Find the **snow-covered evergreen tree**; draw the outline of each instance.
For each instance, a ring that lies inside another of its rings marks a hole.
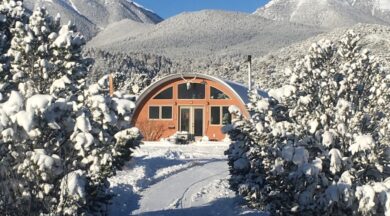
[[[105,213],[105,206],[111,195],[106,193],[108,185],[107,178],[115,174],[116,170],[130,157],[131,151],[141,142],[139,131],[122,122],[128,119],[134,104],[125,98],[110,98],[101,91],[96,91],[91,94],[85,87],[86,65],[80,53],[85,41],[72,24],[59,26],[59,16],[55,19],[50,18],[44,8],[39,8],[29,17],[28,22],[17,19],[11,31],[12,41],[7,53],[11,60],[10,76],[3,76],[1,82],[11,84],[12,87],[1,92],[7,96],[5,102],[0,104],[0,152],[2,157],[0,161],[0,212],[9,215],[29,214],[72,215],[92,214],[97,215]],[[117,123],[100,121],[100,115],[115,118]],[[98,103],[99,115],[93,103]],[[92,101],[102,97],[104,101]],[[2,2],[0,8],[6,3]]]
[[[126,91],[134,95],[138,95],[141,94],[142,90],[149,86],[154,78],[156,78],[156,75],[152,74],[146,74],[141,73],[133,74],[130,76],[125,73],[121,72],[122,73],[116,73],[114,77],[115,83],[115,89],[121,90],[122,91]]]
[[[231,186],[246,198],[251,206],[269,211],[273,214],[328,215],[365,215],[390,214],[389,138],[389,111],[386,106],[389,102],[389,78],[375,57],[367,50],[362,50],[359,45],[359,35],[349,31],[336,43],[324,40],[312,45],[308,55],[298,62],[292,70],[285,70],[290,77],[290,85],[269,92],[271,98],[261,98],[252,94],[252,102],[249,106],[254,114],[252,120],[234,126],[230,132],[236,140],[228,151],[232,173]],[[238,172],[238,168],[234,166],[239,160],[246,161],[245,171]]]
[[[59,14],[54,20],[44,8],[38,8],[32,13],[28,23],[16,22],[15,28],[11,30],[14,34],[11,44],[11,49],[7,52],[14,57],[11,63],[11,70],[13,82],[18,83],[21,93],[26,96],[30,96],[36,92],[52,94],[57,96],[68,97],[76,93],[77,89],[71,84],[83,79],[84,74],[86,70],[84,61],[81,54],[81,47],[85,42],[83,36],[74,34],[76,30],[74,26],[70,23],[61,27]],[[28,88],[31,92],[25,92]],[[71,37],[72,43],[68,42]],[[78,82],[77,86],[83,84]]]
[[[10,85],[1,81],[5,79],[10,76],[9,69],[10,66],[9,57],[7,56],[7,52],[11,44],[10,42],[12,38],[11,28],[14,28],[16,22],[21,21],[23,22],[26,18],[25,10],[22,6],[22,1],[7,0],[3,0],[0,5],[0,11],[1,15],[0,24],[0,80],[1,78],[0,85],[0,90],[3,91]],[[0,91],[0,102],[4,97]]]

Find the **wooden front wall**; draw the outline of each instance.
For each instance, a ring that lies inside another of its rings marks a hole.
[[[203,108],[204,121],[203,122],[203,135],[209,137],[210,140],[223,140],[225,137],[221,130],[224,125],[210,125],[210,107],[215,106],[226,106],[235,105],[240,109],[245,116],[248,116],[245,106],[235,95],[230,89],[219,83],[204,79],[198,78],[194,80],[191,78],[185,78],[189,80],[193,83],[206,83],[205,92],[205,99],[178,99],[178,85],[186,82],[182,79],[178,78],[167,82],[159,86],[147,95],[144,100],[140,102],[135,111],[132,121],[133,125],[139,128],[144,136],[146,141],[156,141],[162,138],[167,138],[176,133],[179,129],[179,108],[182,106],[194,106]],[[149,120],[149,106],[172,106],[172,120]],[[229,96],[229,99],[210,99],[210,86],[217,88]],[[173,99],[152,99],[161,92],[170,87],[173,87]]]

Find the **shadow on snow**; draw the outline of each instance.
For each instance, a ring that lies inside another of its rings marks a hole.
[[[268,215],[264,213],[260,213],[252,211],[248,211],[240,214],[238,209],[232,209],[236,202],[242,203],[242,200],[238,198],[222,198],[203,206],[194,207],[183,209],[172,209],[162,210],[150,212],[146,212],[138,215],[143,216],[184,216],[182,215],[189,216],[234,216],[240,215],[247,216],[264,216]]]
[[[132,211],[139,208],[139,201],[141,197],[137,194],[133,192],[133,188],[131,185],[125,184],[120,184],[110,189],[110,190],[114,195],[115,196],[112,201],[113,202],[109,207],[110,216],[111,215],[130,215]],[[126,202],[114,202],[119,199],[120,200],[126,200]]]
[[[136,185],[144,190],[152,185],[173,175],[196,166],[202,166],[208,163],[226,160],[227,159],[212,159],[199,161],[195,159],[176,159],[163,157],[145,158],[147,156],[135,158],[124,167],[124,170],[131,170],[136,166],[145,168],[145,176],[136,182]],[[142,197],[138,194],[134,193],[133,186],[128,184],[120,184],[109,189],[115,196],[112,201],[112,203],[109,207],[110,215],[131,215],[131,212],[139,208],[139,202]],[[219,205],[219,202],[215,202],[210,206],[195,208],[176,210],[177,211],[182,211],[184,212],[163,212],[149,213],[152,215],[226,215],[235,215],[233,214],[206,214],[211,211],[212,206]],[[153,178],[157,173],[157,171],[161,169],[179,165],[184,165],[189,163],[193,163],[188,166],[176,170],[158,178]],[[118,202],[118,200],[122,200],[124,202]],[[226,205],[226,199],[223,203]],[[196,213],[191,213],[192,210]],[[173,210],[166,210],[169,211],[175,211]]]

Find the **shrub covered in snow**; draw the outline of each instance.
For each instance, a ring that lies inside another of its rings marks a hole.
[[[9,47],[3,45],[4,64],[0,83],[9,86],[1,90],[0,112],[0,213],[7,215],[38,215],[42,214],[55,215],[75,215],[90,214],[97,215],[105,213],[105,206],[112,195],[107,194],[108,178],[130,158],[132,151],[139,144],[141,137],[138,130],[130,127],[128,119],[134,106],[133,102],[122,96],[109,97],[107,88],[98,88],[94,85],[87,89],[85,85],[85,78],[87,74],[87,66],[80,53],[85,41],[72,24],[60,26],[59,17],[52,19],[43,8],[37,8],[27,20],[20,19],[23,10],[21,2],[9,1],[0,2],[1,22],[5,19],[8,24],[0,30],[10,33],[5,40],[9,42]]]
[[[360,215],[390,214],[390,172],[388,162],[390,158],[389,127],[389,78],[375,57],[369,51],[359,49],[359,35],[348,31],[337,43],[324,40],[312,45],[307,55],[295,64],[295,68],[285,70],[290,77],[290,84],[278,90],[270,91],[271,98],[262,98],[253,92],[250,96],[251,102],[248,106],[253,115],[251,120],[238,120],[229,131],[231,138],[235,141],[227,152],[232,176],[230,181],[232,188],[244,197],[251,206],[279,215],[293,214],[314,215]]]

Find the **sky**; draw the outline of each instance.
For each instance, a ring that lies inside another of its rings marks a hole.
[[[196,11],[207,9],[216,9],[232,11],[239,11],[244,12],[251,13],[268,2],[268,0],[136,0],[134,1],[153,11],[165,19],[183,12]]]

